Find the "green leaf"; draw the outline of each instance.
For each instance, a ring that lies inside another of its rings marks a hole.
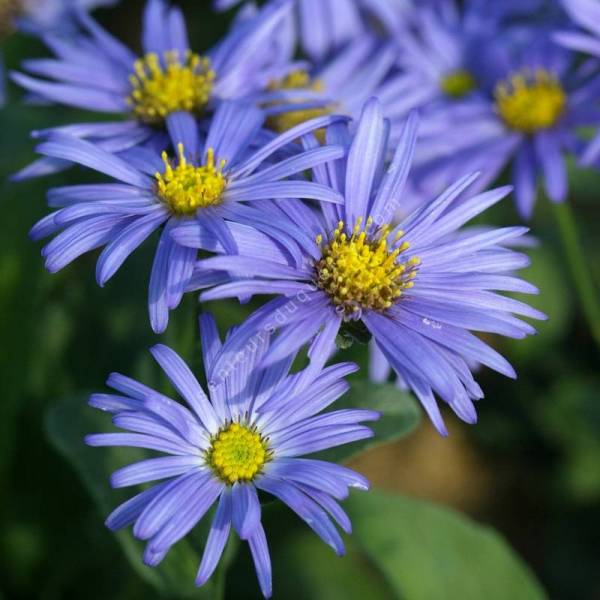
[[[74,468],[99,509],[101,515],[105,517],[121,502],[132,496],[134,492],[112,490],[108,480],[111,473],[117,468],[146,457],[146,453],[138,449],[120,448],[92,448],[85,445],[83,439],[85,434],[106,431],[109,420],[108,416],[87,406],[87,395],[82,394],[63,401],[49,411],[46,421],[48,437],[52,444]],[[189,536],[175,545],[158,568],[149,568],[142,564],[143,543],[135,540],[130,530],[118,531],[116,538],[125,555],[137,573],[166,596],[172,598],[194,598],[212,600],[223,598],[224,590],[224,574],[235,550],[235,544],[231,538],[218,570],[209,582],[201,588],[195,588],[194,583],[210,521],[208,514]],[[97,527],[105,527],[99,518]]]
[[[519,559],[500,535],[487,527],[479,525],[454,511],[427,503],[375,491],[364,494],[353,494],[346,505],[353,523],[353,539],[385,576],[399,597],[414,600],[450,599],[473,600],[530,600],[543,599],[547,596],[531,572]]]
[[[416,401],[409,393],[402,391],[390,384],[376,384],[366,380],[352,380],[350,390],[334,404],[335,410],[350,408],[357,408],[375,410],[381,412],[381,417],[378,421],[367,423],[374,432],[374,437],[349,444],[320,453],[318,458],[338,462],[346,461],[360,453],[379,445],[397,440],[404,437],[413,431],[420,421],[421,411]]]
[[[338,556],[311,531],[304,529],[286,537],[285,544],[274,545],[274,588],[275,596],[281,598],[308,598],[315,600],[393,600],[395,596],[383,578],[364,556],[360,555],[351,543],[347,544],[347,554],[342,557]]]
[[[600,462],[600,405],[598,401],[598,381],[593,378],[579,376],[564,377],[555,383],[544,401],[536,405],[535,417],[544,435],[558,451],[556,471],[558,481],[557,494],[585,503],[591,503],[600,499],[600,471],[597,467]]]

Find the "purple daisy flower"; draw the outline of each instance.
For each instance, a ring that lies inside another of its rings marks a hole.
[[[376,98],[366,104],[346,159],[315,171],[316,180],[330,185],[346,198],[344,205],[320,205],[320,212],[296,206],[294,211],[281,211],[277,218],[290,220],[288,231],[296,227],[310,234],[302,249],[305,258],[301,266],[264,261],[252,261],[240,256],[216,257],[198,262],[197,275],[226,272],[231,280],[202,293],[202,301],[250,294],[278,294],[241,325],[235,338],[225,344],[223,356],[211,373],[216,378],[222,365],[259,330],[280,331],[262,362],[266,365],[281,360],[312,339],[309,356],[317,369],[334,350],[337,335],[347,328],[366,328],[389,363],[418,397],[440,433],[447,433],[434,394],[442,398],[465,422],[474,423],[477,417],[473,403],[484,395],[469,370],[469,361],[475,361],[513,378],[516,372],[502,356],[469,331],[473,330],[522,338],[536,331],[515,315],[544,320],[543,314],[524,303],[495,292],[537,293],[536,288],[511,274],[529,263],[527,257],[506,247],[528,230],[522,226],[472,232],[458,228],[511,192],[509,186],[457,201],[457,197],[477,178],[477,174],[462,178],[433,202],[415,211],[395,228],[388,224],[401,203],[402,189],[408,175],[417,133],[416,119],[411,115],[390,166],[385,167],[388,128]],[[348,133],[341,124],[328,129],[328,139],[347,140]]]
[[[402,27],[411,7],[411,0],[295,0],[296,10],[292,20],[292,35],[298,38],[299,44],[304,53],[313,60],[319,62],[348,43],[372,31],[372,25],[376,22],[388,32],[396,32]],[[213,0],[213,6],[218,10],[226,10],[241,3],[243,0]]]
[[[140,58],[96,23],[86,13],[79,12],[79,20],[84,33],[66,38],[55,35],[44,36],[44,40],[57,57],[53,59],[26,60],[23,66],[28,73],[47,78],[43,80],[21,73],[12,73],[12,79],[30,92],[47,101],[108,114],[125,115],[129,119],[108,123],[88,123],[71,127],[70,134],[90,139],[112,153],[137,145],[151,138],[159,128],[181,118],[182,113],[198,116],[215,109],[222,100],[249,98],[265,89],[270,81],[281,75],[282,66],[273,56],[270,37],[289,9],[289,2],[265,8],[253,18],[236,25],[224,39],[203,57],[190,50],[184,18],[180,9],[168,6],[163,0],[149,0],[144,13],[142,39],[144,55]],[[23,170],[16,178],[20,179],[55,171],[65,166],[64,161],[42,161]],[[38,137],[49,132],[37,132]]]
[[[482,93],[473,99],[444,107],[430,118],[415,179],[425,182],[437,181],[447,185],[455,176],[481,168],[493,179],[507,166],[511,166],[517,207],[522,217],[530,218],[533,212],[538,178],[543,180],[546,192],[553,203],[566,200],[568,186],[565,159],[568,154],[578,154],[582,146],[578,130],[583,126],[597,126],[600,122],[600,111],[594,106],[600,90],[600,78],[587,76],[588,70],[575,69],[571,52],[552,43],[551,32],[541,29],[515,29],[498,33],[498,42],[492,47],[484,47],[472,58],[473,70]]]
[[[341,410],[319,414],[349,389],[344,377],[357,369],[353,363],[340,363],[316,372],[309,369],[290,376],[291,358],[265,369],[258,367],[270,336],[262,336],[246,347],[242,363],[218,386],[210,386],[208,397],[185,362],[168,346],[156,345],[150,351],[188,406],[183,405],[130,378],[114,373],[106,383],[119,394],[93,394],[90,399],[91,406],[113,414],[113,423],[126,432],[88,435],[86,442],[93,446],[141,447],[169,455],[146,459],[120,469],[111,476],[111,486],[118,488],[156,482],[120,506],[108,517],[106,524],[114,532],[132,524],[135,537],[148,542],[142,559],[149,567],[159,564],[173,545],[189,533],[204,517],[212,505],[217,504],[196,581],[201,586],[210,578],[220,559],[232,528],[249,544],[261,589],[265,597],[271,597],[271,565],[257,491],[262,491],[281,500],[312,528],[315,533],[339,555],[344,554],[344,543],[332,520],[347,534],[351,531],[350,519],[337,502],[348,496],[349,488],[368,490],[369,484],[363,476],[343,466],[301,456],[373,436],[372,431],[360,422],[378,420],[379,413],[367,410]],[[222,348],[214,320],[207,314],[200,317],[205,369],[209,372],[221,354]]]
[[[98,261],[96,273],[98,284],[102,286],[114,275],[128,256],[156,230],[163,226],[151,273],[149,293],[150,322],[156,333],[164,331],[168,323],[168,312],[179,304],[193,271],[197,250],[180,245],[171,234],[193,222],[191,234],[198,247],[215,252],[241,252],[248,255],[280,259],[291,256],[285,248],[285,235],[278,226],[259,223],[253,228],[235,223],[238,203],[264,202],[274,198],[308,198],[341,203],[342,197],[331,188],[305,180],[283,181],[286,177],[342,156],[345,150],[342,146],[325,146],[298,153],[257,171],[274,153],[302,135],[336,121],[336,117],[323,117],[304,124],[278,137],[254,152],[249,147],[263,123],[264,115],[259,109],[233,101],[222,103],[216,112],[206,138],[199,136],[194,119],[184,112],[176,123],[188,123],[183,129],[170,127],[173,146],[179,149],[177,159],[143,148],[129,149],[125,159],[110,154],[87,141],[57,134],[38,146],[38,152],[50,157],[71,161],[107,175],[115,180],[111,183],[62,187],[49,190],[49,205],[59,209],[39,221],[31,231],[32,239],[38,239],[60,232],[43,250],[47,270],[57,272],[83,253],[105,245]],[[269,234],[280,239],[281,243],[270,241]]]
[[[414,7],[410,27],[395,38],[398,71],[383,84],[376,95],[385,106],[385,115],[392,123],[392,140],[397,140],[405,119],[410,112],[418,109],[424,120],[420,135],[426,137],[430,120],[429,111],[460,101],[466,101],[477,93],[477,82],[469,64],[469,57],[473,46],[478,46],[484,34],[482,23],[476,24],[470,13],[461,11],[456,3],[451,0],[446,2],[433,1]],[[418,146],[416,159],[418,164],[420,150]]]

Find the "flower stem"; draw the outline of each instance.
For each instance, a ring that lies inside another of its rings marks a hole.
[[[600,347],[600,305],[597,293],[594,287],[589,267],[586,261],[577,228],[576,222],[569,202],[555,204],[555,216],[558,224],[567,262],[577,291],[582,308],[596,344]]]

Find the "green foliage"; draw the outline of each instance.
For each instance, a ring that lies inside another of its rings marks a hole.
[[[398,597],[413,600],[453,599],[470,600],[533,600],[547,598],[542,589],[531,573],[516,556],[502,538],[491,529],[478,525],[453,511],[424,502],[420,502],[371,490],[370,494],[354,494],[349,501],[349,513],[353,522],[353,534],[355,543],[383,573]]]
[[[539,411],[538,418],[548,439],[563,451],[558,470],[557,494],[575,498],[582,502],[592,502],[600,499],[600,438],[597,433],[600,429],[600,404],[598,400],[598,388],[596,382],[569,377],[555,384],[549,396],[547,404]]]
[[[276,598],[309,598],[313,600],[393,600],[396,597],[381,575],[349,539],[347,553],[344,557],[339,557],[310,531],[303,527],[302,531],[293,530],[291,535],[286,538],[285,544],[277,544],[274,548],[274,589]]]

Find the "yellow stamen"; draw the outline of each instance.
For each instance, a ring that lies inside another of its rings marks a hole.
[[[161,123],[171,112],[182,111],[201,113],[209,101],[216,74],[210,68],[210,59],[188,52],[182,58],[178,51],[173,50],[165,53],[162,58],[154,52],[135,62],[135,73],[130,76],[132,90],[127,100],[135,116],[143,122],[152,124]]]
[[[330,114],[334,111],[334,106],[325,106],[293,111],[289,111],[268,117],[267,126],[271,129],[277,132],[282,133],[294,127],[311,119]],[[269,89],[274,90],[283,90],[294,89],[316,91],[323,91],[324,87],[323,82],[319,80],[312,80],[307,72],[303,70],[291,71],[285,78],[270,84]],[[319,130],[315,133],[320,142],[324,144],[325,130]]]
[[[459,99],[466,96],[476,88],[476,83],[474,77],[466,70],[460,69],[446,75],[440,82],[440,87],[445,94],[451,98],[455,99]]]
[[[207,152],[205,165],[195,166],[187,162],[185,155],[183,144],[178,144],[179,163],[173,167],[165,151],[162,156],[165,167],[165,172],[154,174],[157,181],[157,191],[160,197],[166,202],[173,213],[179,215],[186,215],[193,214],[198,208],[202,208],[219,203],[227,182],[222,172],[226,162],[222,160],[219,166],[215,166],[214,151],[211,147]]]
[[[405,262],[398,261],[401,254],[409,249],[410,245],[407,241],[394,248],[395,242],[399,239],[397,233],[391,243],[388,238],[392,229],[390,225],[384,225],[372,234],[369,230],[373,220],[368,220],[365,228],[360,218],[354,226],[350,237],[346,234],[344,221],[340,221],[330,237],[329,243],[321,249],[322,257],[316,264],[316,285],[329,295],[334,305],[348,318],[366,309],[383,311],[391,307],[413,283],[420,260],[415,256]]]
[[[537,131],[553,127],[559,120],[565,111],[567,100],[566,95],[558,79],[551,73],[543,69],[539,69],[534,73],[524,70],[513,75],[496,86],[495,95],[495,106],[498,113],[509,128],[531,135]]]
[[[233,422],[219,432],[213,439],[210,447],[206,454],[206,462],[214,471],[215,475],[227,484],[232,485],[239,481],[251,481],[260,471],[266,462],[270,461],[270,452],[267,443],[255,429]]]

